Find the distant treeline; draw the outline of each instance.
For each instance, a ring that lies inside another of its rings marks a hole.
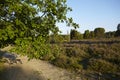
[[[86,31],[82,34],[76,30],[75,29],[71,30],[70,35],[70,39],[75,40],[83,39],[87,39],[100,38],[108,38],[119,37],[120,35],[120,24],[118,24],[117,29],[116,31],[105,32],[105,29],[101,27],[95,28],[94,31],[84,30]]]
[[[95,28],[94,31],[84,30],[86,31],[82,34],[78,31],[76,29],[72,29],[70,32],[70,34],[64,35],[55,34],[54,36],[54,34],[50,35],[50,41],[53,42],[58,42],[67,41],[74,40],[89,39],[96,39],[109,38],[120,37],[120,24],[118,24],[117,29],[118,30],[114,31],[105,32],[105,29],[101,27]]]

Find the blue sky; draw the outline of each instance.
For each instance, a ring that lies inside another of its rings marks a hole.
[[[98,27],[102,27],[105,28],[106,32],[109,31],[115,31],[117,28],[117,26],[120,22],[120,0],[67,0],[67,5],[73,9],[73,11],[68,13],[67,15],[68,17],[72,17],[74,21],[80,25],[80,28],[77,29],[79,32],[84,33],[85,30],[89,30],[92,31],[96,28]],[[69,27],[68,26],[67,28],[65,24],[59,24],[60,28],[60,29],[62,32],[62,34],[67,34],[68,31],[69,33],[70,29],[74,29]]]

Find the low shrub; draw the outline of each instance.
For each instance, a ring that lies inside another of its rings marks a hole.
[[[120,44],[116,45],[118,44],[106,45],[101,46],[103,45],[99,45],[95,44],[97,45],[93,45],[88,48],[88,53],[89,53],[91,57],[93,57],[97,59],[103,59],[110,62],[110,63],[114,64],[119,65],[120,61],[120,53],[118,49],[119,49],[118,45]]]
[[[52,59],[52,64],[53,64],[60,67],[65,68],[67,68],[68,63],[67,65],[68,59],[68,57],[64,55],[61,54],[58,58],[57,56],[53,61]]]
[[[93,58],[89,60],[88,70],[89,69],[90,70],[99,72],[104,73],[113,73],[117,72],[117,67],[114,65],[104,60],[100,59],[95,59]]]
[[[52,59],[52,64],[53,64],[60,67],[70,70],[74,70],[73,71],[75,70],[82,69],[82,65],[79,64],[79,62],[78,58],[73,57],[69,57],[63,54],[60,54],[60,55],[53,60]]]
[[[86,55],[85,51],[78,47],[75,47],[71,48],[66,48],[65,51],[66,56],[71,57],[81,58],[86,56]]]
[[[51,61],[60,56],[60,54],[62,54],[66,51],[64,49],[61,45],[57,44],[59,45],[55,44],[50,46],[50,49],[49,53],[48,53],[42,57],[44,58],[42,59],[46,60]]]

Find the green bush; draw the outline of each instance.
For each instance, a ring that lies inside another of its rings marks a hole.
[[[89,60],[89,62],[88,69],[91,70],[103,73],[110,73],[117,72],[117,67],[114,65],[104,60],[100,59],[95,59],[93,58]]]
[[[98,58],[102,57],[105,52],[105,49],[103,48],[99,48],[95,46],[92,47],[91,47],[88,49],[88,53],[93,57]]]
[[[47,45],[45,38],[44,40],[42,36],[37,37],[39,38],[34,39],[34,42],[30,37],[29,39],[25,38],[17,38],[15,42],[17,45],[15,45],[15,47],[10,51],[13,52],[17,53],[24,56],[25,56],[25,55],[29,57],[29,59],[33,59],[34,58],[39,59],[43,59],[43,55],[44,56],[49,53],[50,49],[50,47],[48,43]]]
[[[86,54],[84,50],[83,50],[79,47],[74,47],[72,48],[67,48],[65,49],[65,53],[68,57],[72,57],[81,58],[85,56],[86,56]]]
[[[100,58],[105,60],[108,61],[113,64],[120,65],[119,63],[120,61],[120,51],[119,49],[120,45],[119,47],[120,44],[116,44],[108,45],[103,44],[97,45],[98,44],[94,45],[93,45],[88,48],[88,53],[89,53],[91,57],[93,57],[97,59],[97,58],[100,59]]]
[[[44,56],[44,58],[48,60],[53,64],[59,67],[67,69],[67,70],[78,71],[82,70],[86,72],[86,73],[84,73],[85,75],[89,69],[91,73],[96,74],[96,72],[99,73],[99,72],[106,75],[107,76],[115,75],[115,78],[118,72],[120,72],[120,67],[119,69],[120,63],[120,49],[119,51],[120,44],[93,44],[87,45],[89,44],[67,44],[67,47],[62,44],[63,45],[59,44],[55,44],[51,45],[51,52]],[[105,78],[104,76],[103,78]]]
[[[63,68],[67,68],[68,63],[67,65],[68,59],[68,57],[64,55],[60,54],[62,55],[59,55],[59,57],[57,57],[53,60],[52,61],[53,64],[55,65]]]
[[[55,57],[55,59],[51,61],[52,63],[53,64],[60,67],[71,70],[75,71],[74,70],[82,69],[82,65],[79,64],[79,58],[77,58],[73,56],[70,57],[66,55],[63,53],[59,54],[61,55]]]
[[[68,63],[67,61],[68,65],[68,68],[74,70],[84,69],[83,68],[83,66],[79,64],[79,62],[78,58],[70,57],[72,58],[68,58]]]

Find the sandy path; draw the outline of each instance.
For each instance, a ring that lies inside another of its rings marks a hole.
[[[65,70],[54,66],[45,61],[37,60],[34,59],[29,61],[28,62],[27,57],[20,57],[23,63],[24,64],[18,64],[20,63],[16,64],[10,65],[5,66],[7,67],[6,73],[7,71],[6,78],[5,76],[6,80],[80,80],[80,79],[79,77],[75,77],[75,76],[74,74],[69,72]]]

